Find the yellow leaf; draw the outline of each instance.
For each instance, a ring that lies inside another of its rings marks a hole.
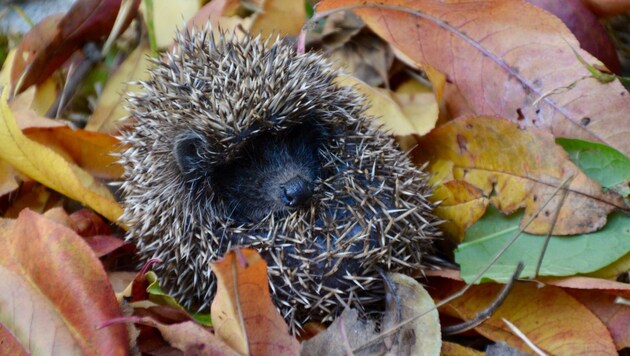
[[[200,0],[153,0],[153,17],[156,41],[159,48],[166,48],[171,44],[177,29],[182,27],[182,24],[187,20],[193,17],[200,7]],[[142,13],[147,14],[144,0],[142,3]]]
[[[75,165],[65,160],[58,154],[46,147],[29,139],[21,132],[7,102],[8,91],[5,87],[0,102],[0,158],[6,161],[23,174],[70,198],[78,201],[90,207],[107,218],[111,221],[116,221],[123,211],[108,189],[86,172]]]
[[[337,83],[342,86],[352,86],[361,93],[368,99],[370,106],[367,111],[368,115],[376,117],[383,124],[385,129],[398,136],[404,136],[413,134],[424,135],[434,127],[437,120],[438,111],[438,107],[433,94],[428,93],[420,94],[405,94],[407,93],[396,94],[384,89],[380,89],[372,87],[352,76],[343,76],[336,79]]]
[[[124,107],[123,98],[133,87],[129,82],[134,81],[147,80],[149,76],[148,68],[150,63],[147,59],[150,55],[150,50],[146,43],[142,43],[124,61],[108,81],[98,102],[96,108],[85,129],[89,131],[98,131],[108,133],[115,132],[119,125],[118,120],[128,115],[128,111]]]

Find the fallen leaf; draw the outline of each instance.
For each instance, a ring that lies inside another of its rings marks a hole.
[[[442,343],[442,347],[440,355],[445,356],[481,356],[485,355],[485,353],[474,349],[457,344],[452,342],[445,341]]]
[[[558,287],[546,286],[539,288],[533,283],[516,283],[504,302],[490,318],[474,329],[479,333],[493,341],[502,341],[522,351],[532,352],[520,338],[516,336],[502,320],[504,318],[512,323],[536,345],[547,353],[556,355],[565,354],[599,354],[617,355],[616,348],[608,329],[591,311],[565,291]],[[493,302],[503,286],[496,284],[486,284],[481,286],[474,286],[465,294],[447,305],[443,310],[449,315],[466,320],[472,319],[477,312],[485,308]],[[463,283],[440,278],[431,278],[429,284],[435,298],[442,299],[463,288]]]
[[[486,211],[489,202],[488,198],[483,195],[480,189],[462,180],[450,180],[436,186],[436,187],[431,199],[442,202],[434,209],[434,214],[445,221],[439,227],[443,231],[457,243],[463,242],[466,230],[483,216]]]
[[[246,249],[241,249],[239,253],[245,260],[244,266],[239,259],[237,252],[231,251],[220,261],[211,265],[217,279],[217,292],[211,306],[211,313],[215,334],[238,352],[242,354],[258,354],[291,355],[299,353],[299,342],[289,334],[289,328],[271,301],[267,276],[267,264],[254,250]]]
[[[351,86],[365,96],[371,104],[366,113],[371,116],[377,118],[379,122],[383,124],[384,129],[395,135],[402,136],[415,134],[422,135],[426,133],[432,129],[437,121],[438,113],[438,106],[433,93],[425,93],[425,95],[415,94],[411,95],[401,94],[397,98],[397,94],[385,89],[381,89],[372,87],[351,76],[343,76],[336,79],[336,83],[341,86]],[[396,100],[403,99],[403,105]]]
[[[145,42],[142,42],[125,60],[120,66],[111,76],[108,80],[99,99],[95,109],[85,128],[88,131],[97,131],[107,133],[115,133],[122,123],[119,120],[130,114],[124,107],[125,103],[124,98],[131,92],[137,91],[137,88],[131,84],[131,82],[149,80],[150,54],[150,50]],[[172,40],[173,33],[169,35]]]
[[[557,138],[556,142],[564,148],[569,154],[569,158],[586,174],[595,180],[605,188],[611,188],[625,183],[627,185],[630,180],[630,158],[616,150],[603,144],[575,139]]]
[[[61,193],[66,196],[85,204],[112,221],[116,221],[122,213],[122,209],[107,188],[82,169],[67,161],[50,149],[29,139],[19,130],[14,117],[7,103],[6,98],[8,92],[5,87],[0,104],[0,158],[6,161],[23,174]]]
[[[570,235],[596,231],[606,224],[607,215],[615,209],[628,210],[620,196],[609,192],[603,192],[598,184],[583,173],[569,160],[566,152],[556,145],[551,135],[536,128],[520,129],[515,124],[503,119],[490,117],[470,117],[453,120],[437,128],[424,137],[419,138],[417,147],[412,153],[416,162],[430,162],[429,168],[450,168],[442,162],[451,161],[452,176],[456,179],[465,181],[480,189],[501,212],[509,214],[524,206],[525,212],[521,226],[546,203],[552,199],[524,231],[533,234],[547,234],[553,224],[554,212],[559,209],[557,221],[553,230],[553,235]],[[563,202],[560,192],[551,198],[553,193],[570,175],[572,179],[566,190],[566,197]]]
[[[85,170],[93,176],[100,179],[114,180],[122,178],[123,168],[117,161],[118,159],[114,154],[120,146],[119,140],[107,134],[96,132],[92,132],[80,129],[72,129],[66,126],[61,127],[47,128],[30,128],[23,131],[28,138],[45,146],[63,156],[67,161],[72,162]]]
[[[184,22],[193,17],[196,12],[200,9],[200,1],[196,0],[180,0],[176,1],[168,0],[153,0],[153,20],[157,47],[162,48],[166,48],[172,43],[177,29],[181,27]],[[142,4],[142,13],[147,14],[145,1]]]
[[[439,355],[442,344],[439,317],[433,301],[431,297],[419,282],[408,276],[396,273],[392,273],[387,276],[394,290],[387,288],[386,309],[378,332],[375,319],[363,319],[355,309],[347,309],[324,331],[319,333],[310,339],[302,343],[301,355],[338,355],[342,354],[365,355],[387,354],[398,355]],[[420,316],[420,317],[402,326],[399,324]]]
[[[598,290],[587,290],[565,289],[568,293],[592,311],[608,328],[615,343],[617,350],[621,350],[630,346],[630,308],[626,305],[615,303],[616,295],[602,293]]]
[[[24,210],[16,220],[0,225],[0,239],[3,247],[0,253],[0,290],[12,292],[0,294],[1,316],[2,324],[12,332],[23,346],[31,352],[50,354],[73,354],[77,353],[96,354],[126,353],[128,348],[127,333],[124,325],[117,325],[97,330],[99,324],[120,316],[119,306],[101,264],[82,238],[68,228],[28,210]]]
[[[17,198],[4,213],[4,217],[11,218],[16,218],[23,209],[27,208],[39,213],[43,213],[50,207],[55,205],[58,200],[51,191],[44,186],[34,181],[29,181],[23,183],[17,193],[18,197]]]
[[[601,17],[605,17],[617,15],[622,14],[630,10],[630,2],[626,0],[583,0],[584,3],[596,14]]]
[[[394,354],[423,355],[439,355],[442,344],[439,315],[434,302],[429,294],[418,281],[406,275],[395,273],[387,274],[396,290],[390,292],[387,302],[381,330],[386,331],[395,328],[400,323],[414,318],[418,319],[403,327],[396,335],[397,339],[392,340],[393,348],[388,350]]]
[[[613,213],[604,228],[596,232],[568,237],[552,236],[543,257],[539,275],[544,276],[568,276],[596,271],[608,265],[630,252],[630,218],[619,213]],[[520,213],[505,217],[494,209],[490,208],[484,217],[468,229],[464,242],[460,244],[455,252],[455,260],[461,267],[461,277],[469,283],[519,230]],[[483,275],[481,279],[486,279],[504,282],[510,279],[518,262],[522,262],[526,265],[521,276],[530,278],[534,275],[537,263],[541,256],[546,236],[539,236],[523,233]]]
[[[15,93],[19,93],[32,85],[41,83],[45,80],[69,58],[86,43],[101,40],[109,34],[115,21],[122,0],[86,0],[75,2],[65,15],[55,15],[37,24],[25,37],[17,52],[16,59],[23,61],[20,65],[14,65],[12,76]],[[122,29],[126,28],[135,16],[135,11],[131,11]],[[140,4],[140,0],[135,0],[134,6],[136,10]]]
[[[275,35],[292,36],[296,36],[300,32],[306,21],[306,11],[304,3],[300,1],[290,0],[257,0],[259,8],[252,16],[253,22],[251,26],[250,32],[255,36],[260,33],[264,37]]]
[[[27,348],[22,345],[15,335],[7,327],[0,323],[0,345],[2,345],[2,352],[7,355],[20,356],[27,356],[31,354]]]
[[[628,253],[609,265],[604,267],[601,269],[591,273],[586,274],[587,276],[605,279],[616,279],[620,274],[624,274],[630,272],[630,253]]]
[[[0,160],[0,197],[5,195],[18,189],[19,185],[17,179],[17,174],[11,165],[4,161]]]
[[[596,15],[592,13],[582,0],[565,0],[561,2],[554,0],[526,0],[529,2],[545,10],[550,12],[562,20],[564,24],[568,27],[578,40],[583,49],[602,61],[613,73],[620,73],[621,69],[621,65],[614,44],[603,25],[600,22]]]
[[[630,95],[618,80],[604,84],[592,77],[588,70],[578,59],[575,52],[589,63],[599,67],[602,63],[582,49],[573,35],[558,18],[532,5],[519,0],[477,1],[420,1],[394,0],[383,3],[379,0],[330,0],[319,2],[314,20],[335,11],[352,10],[377,34],[421,65],[426,64],[446,74],[450,82],[456,84],[463,97],[477,115],[492,115],[504,117],[521,125],[539,127],[550,131],[553,135],[603,142],[630,156],[630,127],[626,113],[630,111]]]

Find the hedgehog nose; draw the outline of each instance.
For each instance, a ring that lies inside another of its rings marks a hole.
[[[313,194],[313,183],[299,176],[296,176],[282,185],[282,189],[281,198],[285,205],[292,207],[296,207],[304,205],[311,197]]]

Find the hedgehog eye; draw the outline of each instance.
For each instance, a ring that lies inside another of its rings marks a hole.
[[[203,162],[204,152],[206,149],[207,144],[203,136],[196,132],[192,131],[188,131],[178,135],[175,139],[173,152],[177,163],[182,173],[187,175],[197,170]]]

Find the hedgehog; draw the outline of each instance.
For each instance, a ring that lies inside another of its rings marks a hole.
[[[350,306],[367,315],[382,307],[384,298],[383,270],[407,273],[427,268],[426,257],[431,254],[433,240],[439,235],[438,220],[432,213],[435,205],[427,198],[433,193],[428,174],[413,165],[391,136],[368,115],[366,101],[354,88],[336,85],[336,78],[343,74],[319,53],[298,53],[286,40],[233,34],[209,29],[198,31],[185,31],[177,36],[174,49],[155,61],[148,80],[141,83],[141,93],[128,96],[129,125],[121,131],[122,150],[120,160],[125,170],[122,191],[125,210],[121,220],[130,227],[125,238],[137,246],[139,259],[159,258],[162,262],[156,269],[164,289],[186,307],[200,311],[207,310],[217,286],[209,265],[234,247],[255,248],[268,263],[269,285],[273,301],[294,332],[310,321],[329,322]]]

